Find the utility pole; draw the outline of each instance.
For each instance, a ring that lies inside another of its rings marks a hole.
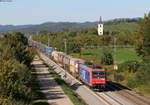
[[[40,43],[39,32],[37,31],[36,33],[38,42]]]
[[[32,40],[32,36],[30,35],[29,34],[29,39]]]
[[[48,48],[49,46],[49,41],[50,43],[49,37],[49,33],[48,36]]]
[[[67,40],[68,39],[64,38],[64,42],[65,52],[67,55]]]
[[[67,38],[65,36],[64,41],[64,50],[67,55]],[[67,75],[66,70],[66,64],[64,63],[65,75],[65,79],[66,77],[66,73]]]
[[[114,74],[114,81],[115,79],[115,70],[119,69],[118,68],[116,58],[116,49],[117,51],[116,46],[116,39],[117,41],[116,36],[114,36],[114,65],[113,70],[114,68],[113,74],[114,72],[113,76]]]
[[[116,65],[116,36],[114,36],[114,65]]]

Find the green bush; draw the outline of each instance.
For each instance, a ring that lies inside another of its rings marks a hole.
[[[128,71],[129,73],[133,73],[137,72],[140,66],[140,63],[136,61],[128,61],[119,65],[119,69],[118,72]]]
[[[138,81],[139,85],[146,84],[149,82],[150,78],[150,72],[149,68],[150,70],[150,65],[144,64],[144,63],[143,61],[143,65],[140,66],[138,72],[136,74],[136,78]]]
[[[114,78],[114,80],[118,82],[122,82],[125,78],[124,76],[120,74],[116,74]]]
[[[114,63],[112,54],[108,52],[104,52],[101,58],[101,64],[108,65],[112,65]]]
[[[133,88],[132,89],[137,87],[138,86],[137,81],[133,78],[135,77],[131,77],[127,79],[127,85],[129,88]]]

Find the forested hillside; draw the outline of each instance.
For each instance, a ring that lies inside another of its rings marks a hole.
[[[45,23],[34,25],[0,25],[0,33],[3,33],[12,31],[16,31],[24,33],[34,33],[42,31],[53,32],[64,31],[73,29],[82,28],[86,27],[86,26],[79,23],[63,22],[57,22],[59,23],[51,22],[47,22]]]
[[[31,62],[34,56],[34,50],[30,47],[28,47],[28,41],[26,37],[24,37],[24,35],[18,32],[12,32],[14,33],[10,33],[6,34],[4,38],[0,39],[0,105],[26,105],[30,103],[31,101],[32,94],[31,89]]]

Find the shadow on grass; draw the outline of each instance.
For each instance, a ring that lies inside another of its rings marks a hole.
[[[128,90],[132,90],[118,83],[110,81],[107,81],[106,87],[104,89],[100,89],[100,92],[104,92],[115,91]]]
[[[86,52],[82,53],[82,55],[94,55],[94,54],[89,52]]]
[[[37,68],[42,68],[46,66],[42,64],[41,64],[35,64],[36,69]]]
[[[43,93],[41,91],[39,84],[37,80],[37,75],[35,71],[36,70],[33,70],[32,75],[32,90],[33,94],[32,99],[32,105],[49,105],[47,101],[47,99]]]
[[[46,102],[36,102],[31,105],[50,105]]]

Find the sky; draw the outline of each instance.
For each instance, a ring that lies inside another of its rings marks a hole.
[[[14,25],[35,24],[40,24],[46,22],[77,22],[94,21],[98,21],[100,16],[102,16],[103,20],[108,20],[118,18],[125,18],[142,17],[149,12],[150,12],[150,0],[7,0],[12,2],[1,2],[4,1],[8,1],[6,0],[0,0],[0,24],[3,25],[13,24]]]

